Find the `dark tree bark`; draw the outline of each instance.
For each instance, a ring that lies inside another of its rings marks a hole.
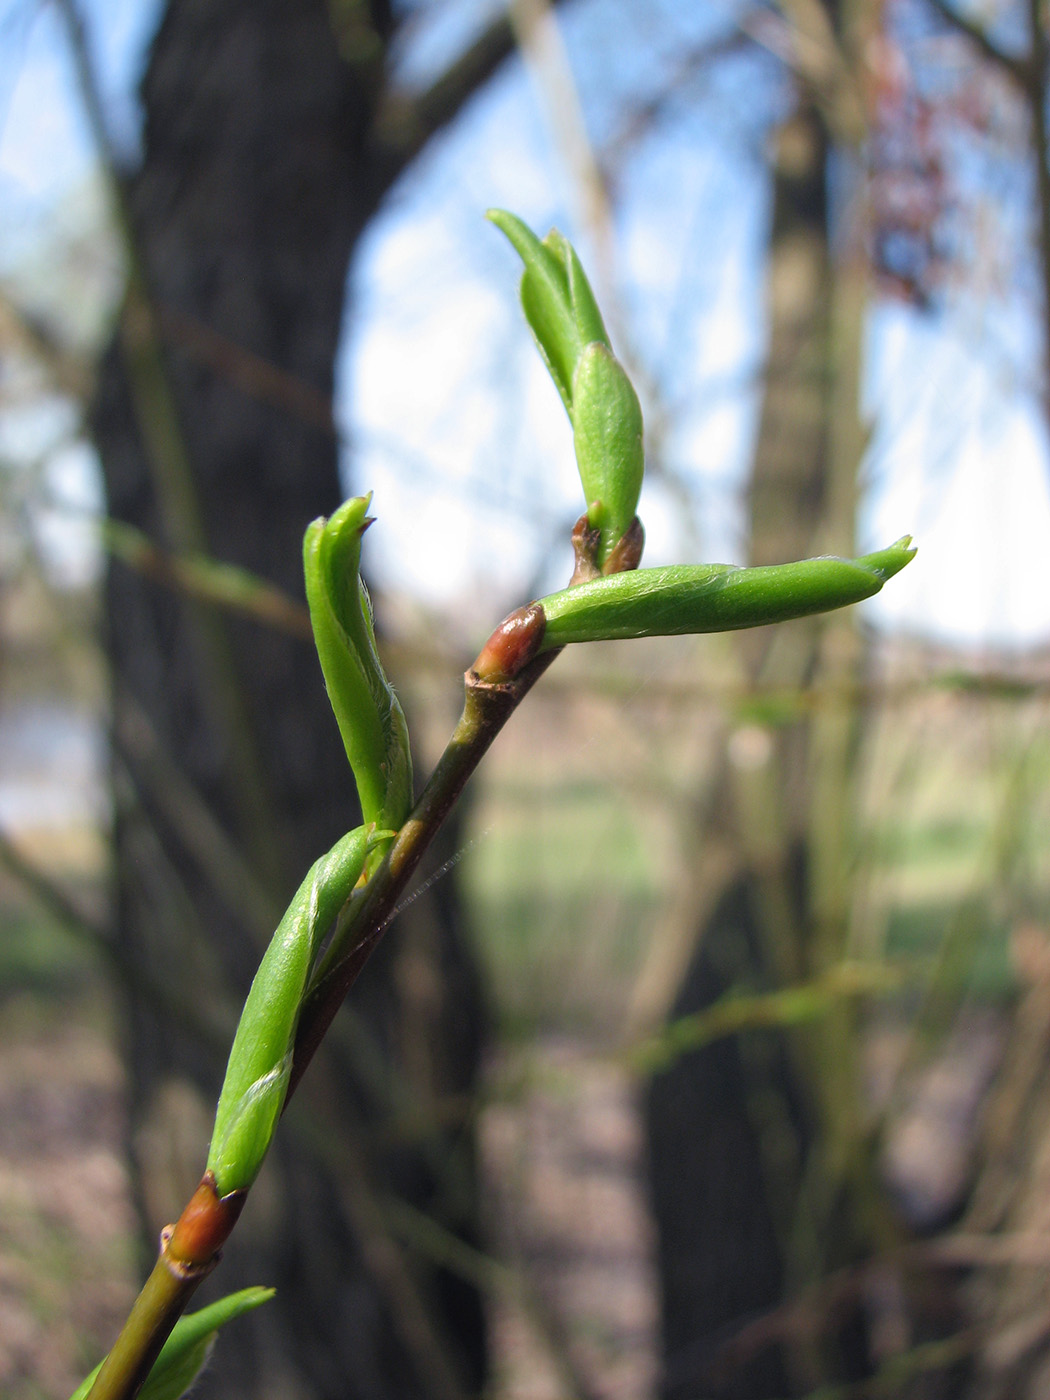
[[[495,26],[420,103],[410,119],[376,134],[392,20],[384,0],[342,8],[317,0],[172,0],[154,44],[143,88],[146,118],[143,166],[125,185],[136,254],[122,326],[104,364],[94,418],[112,514],[173,547],[204,548],[301,596],[301,541],[306,522],[340,502],[330,402],[348,266],[357,239],[404,163],[510,50],[506,26]],[[151,1231],[179,1210],[202,1167],[210,1119],[236,1015],[274,919],[311,862],[358,819],[352,781],[312,649],[303,639],[215,613],[113,563],[106,593],[115,747],[117,935],[133,993],[124,1004],[134,1178]],[[381,948],[292,1107],[215,1281],[220,1292],[247,1283],[277,1284],[278,1299],[223,1338],[205,1384],[206,1394],[340,1397],[452,1397],[477,1393],[484,1377],[484,1324],[477,1294],[389,1236],[382,1203],[396,1193],[470,1241],[478,1231],[469,1095],[477,1073],[483,1022],[478,980],[448,881],[417,902]]]
[[[683,1056],[650,1083],[647,1098],[651,1193],[658,1229],[664,1400],[685,1400],[698,1395],[725,1400],[757,1400],[791,1393],[780,1338],[760,1328],[764,1317],[778,1307],[784,1292],[784,1264],[777,1206],[768,1174],[775,1169],[783,1193],[797,1186],[800,1139],[807,1131],[784,1045],[767,1037],[728,1038]],[[754,881],[745,875],[724,893],[706,925],[671,1012],[672,1019],[709,1005],[735,983],[752,983],[765,962]],[[752,1323],[761,1329],[751,1338],[746,1334]],[[779,1160],[774,1161],[773,1142],[781,1148]]]

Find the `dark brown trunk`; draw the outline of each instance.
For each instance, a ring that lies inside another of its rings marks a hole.
[[[325,0],[173,0],[156,39],[144,84],[146,123],[143,165],[127,187],[142,276],[104,366],[94,417],[112,515],[171,545],[202,547],[301,596],[301,540],[308,520],[338,505],[337,446],[329,408],[351,251],[393,174],[370,140],[391,21],[382,2],[354,7],[337,45]],[[312,648],[300,638],[207,610],[113,563],[106,586],[108,645],[113,679],[118,937],[133,985],[162,994],[133,996],[124,1007],[133,1154],[140,1200],[152,1231],[178,1211],[203,1164],[210,1118],[235,1017],[276,916],[311,862],[358,819],[351,778]],[[482,1021],[479,988],[449,881],[412,905],[410,927],[395,930],[356,989],[351,1013],[335,1025],[334,1046],[303,1085],[214,1282],[220,1292],[248,1283],[276,1284],[277,1299],[222,1339],[204,1385],[206,1394],[338,1397],[450,1397],[478,1392],[484,1369],[484,1328],[478,1295],[390,1237],[384,1201],[397,1194],[471,1241],[476,1235],[476,1191],[468,1098],[477,1073]],[[147,289],[161,337],[161,362],[142,313],[141,286]]]

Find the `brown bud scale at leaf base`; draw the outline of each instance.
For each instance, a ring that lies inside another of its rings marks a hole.
[[[576,522],[573,528],[571,539],[574,553],[574,568],[569,585],[571,587],[599,576],[601,571],[597,561],[597,556],[601,537],[599,529],[591,526],[588,512],[584,512]]]
[[[546,624],[544,612],[537,604],[533,603],[515,610],[498,625],[482,649],[471,668],[471,672],[479,679],[491,684],[503,684],[513,679],[537,653],[542,642]]]
[[[630,525],[610,552],[601,570],[603,574],[608,575],[636,570],[639,566],[644,549],[645,537],[644,527],[636,514]]]
[[[211,1264],[234,1227],[243,1207],[246,1191],[236,1191],[222,1197],[217,1194],[214,1176],[209,1171],[202,1179],[172,1230],[166,1244],[166,1255],[174,1264],[201,1267]]]

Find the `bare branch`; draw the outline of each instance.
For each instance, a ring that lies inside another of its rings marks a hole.
[[[414,96],[393,92],[384,97],[376,121],[377,142],[386,151],[391,168],[384,173],[392,179],[409,164],[435,133],[453,121],[468,101],[511,54],[516,46],[509,17],[503,16],[486,28],[469,48],[462,53],[426,91]]]
[[[1004,70],[1020,86],[1026,90],[1030,87],[1033,77],[1031,55],[1018,56],[1001,49],[980,24],[957,11],[947,0],[929,0],[935,11],[955,29],[969,39],[984,57]]]

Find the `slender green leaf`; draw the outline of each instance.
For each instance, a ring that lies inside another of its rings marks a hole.
[[[577,363],[573,385],[573,416],[575,452],[591,526],[600,531],[598,562],[600,567],[629,527],[635,515],[643,479],[644,463],[642,414],[635,391],[622,367],[603,343],[588,343]]]
[[[206,1361],[219,1329],[227,1323],[264,1303],[274,1296],[274,1288],[251,1287],[229,1295],[204,1308],[180,1318],[162,1349],[140,1393],[140,1400],[176,1400],[190,1388]],[[70,1400],[85,1400],[101,1367],[101,1362],[71,1395]]]
[[[364,867],[369,847],[369,831],[361,826],[343,837],[329,852],[314,863],[286,911],[261,962],[248,995],[236,1033],[217,1110],[207,1166],[214,1175],[219,1196],[250,1186],[262,1165],[283,1105],[291,1062],[290,1055],[301,1003],[321,939],[354,887]]]
[[[855,560],[820,558],[781,565],[747,568],[720,564],[671,566],[612,575],[577,585],[539,600],[547,621],[540,651],[575,642],[722,631],[758,626],[848,606],[873,595],[915,555],[908,536],[884,550]]]
[[[572,383],[575,364],[584,345],[571,303],[568,272],[556,248],[540,240],[521,220],[506,211],[493,209],[486,216],[503,232],[519,254],[525,266],[520,289],[520,296],[525,316],[553,380],[571,418],[572,408]]]
[[[412,805],[412,772],[408,732],[403,710],[381,664],[376,647],[370,601],[359,572],[362,535],[372,521],[367,515],[370,496],[349,499],[329,520],[317,519],[307,528],[304,544],[304,567],[307,597],[316,645],[330,699],[354,775],[365,825],[397,832]]]

